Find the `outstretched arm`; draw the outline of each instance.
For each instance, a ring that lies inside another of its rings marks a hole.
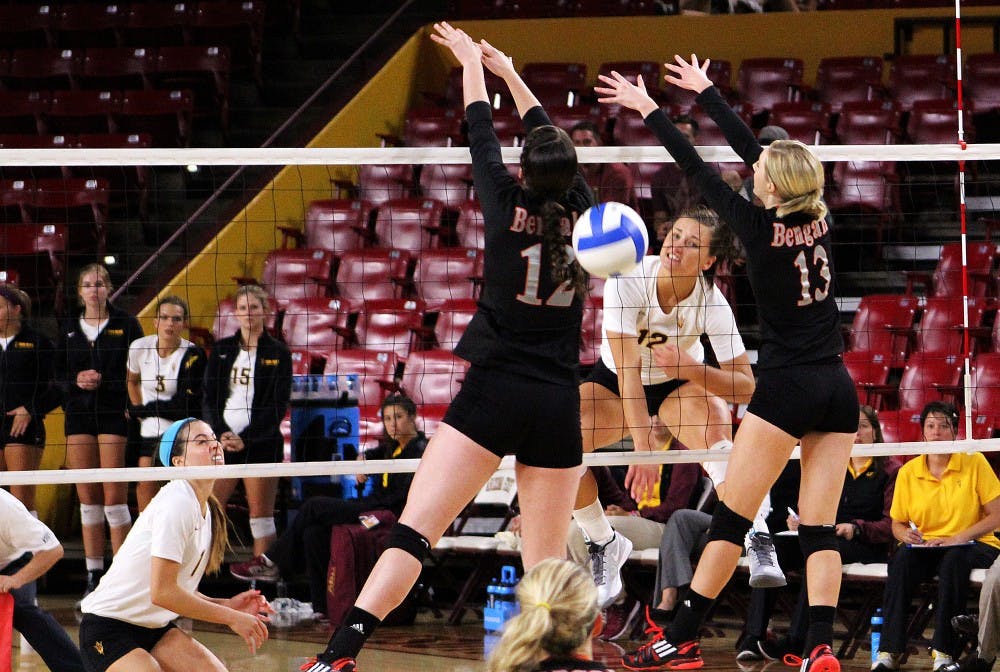
[[[464,103],[467,108],[471,103],[479,101],[489,102],[482,65],[483,53],[481,49],[463,30],[454,28],[446,22],[434,23],[434,32],[430,36],[433,41],[449,48],[459,62],[463,69],[463,86]]]

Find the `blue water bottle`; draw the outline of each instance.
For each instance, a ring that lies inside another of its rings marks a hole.
[[[879,608],[871,618],[871,660],[874,664],[878,657],[880,645],[880,639],[881,629],[883,622],[882,610]]]

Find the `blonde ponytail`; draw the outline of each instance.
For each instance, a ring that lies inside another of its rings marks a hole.
[[[546,559],[525,574],[516,590],[522,613],[506,623],[501,640],[487,662],[486,672],[522,672],[533,669],[538,662],[549,657],[568,657],[586,643],[599,613],[596,590],[592,577],[582,566],[565,560]]]

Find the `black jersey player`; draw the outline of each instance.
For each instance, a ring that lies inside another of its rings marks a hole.
[[[735,192],[704,161],[647,94],[641,78],[633,85],[618,73],[599,77],[604,86],[595,88],[603,103],[616,103],[638,111],[686,175],[700,188],[710,206],[732,226],[746,248],[748,274],[759,309],[762,341],[756,389],[734,441],[728,470],[742,478],[731,479],[712,520],[709,541],[687,593],[668,628],[653,627],[653,640],[622,660],[628,669],[691,669],[703,666],[696,634],[705,614],[736,568],[743,538],[760,503],[795,448],[801,442],[800,543],[807,564],[810,624],[802,671],[831,672],[840,668],[829,647],[841,573],[834,523],[842,482],[827,475],[846,470],[858,421],[858,399],[840,356],[843,347],[833,289],[831,243],[822,196],[824,180],[822,166],[802,143],[780,140],[763,149],[751,132],[721,97],[706,75],[708,61],[700,66],[693,55],[690,63],[679,57],[668,68],[667,82],[698,92],[697,100],[724,132],[730,145],[754,171],[754,191],[764,206],[755,206]]]
[[[483,210],[486,229],[484,287],[477,312],[455,351],[472,364],[462,386],[429,444],[414,477],[411,494],[384,551],[343,625],[333,636],[325,652],[303,667],[311,672],[354,671],[355,658],[374,627],[406,596],[419,574],[424,556],[495,470],[503,453],[514,452],[522,521],[522,559],[526,570],[547,557],[564,557],[567,529],[582,463],[579,405],[578,354],[583,299],[587,277],[573,258],[567,240],[573,220],[594,201],[577,167],[576,152],[567,134],[553,125],[514,69],[511,59],[484,41],[476,44],[462,31],[444,23],[436,24],[432,40],[450,49],[461,64],[475,189]],[[503,163],[484,83],[483,65],[506,81],[526,130],[520,164],[521,181],[514,178]]]

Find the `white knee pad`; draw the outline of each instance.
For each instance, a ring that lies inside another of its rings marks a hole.
[[[104,515],[110,527],[115,528],[125,526],[131,523],[131,516],[129,507],[125,504],[106,506],[104,509]]]
[[[725,482],[728,464],[728,460],[723,461],[712,461],[703,463],[703,468],[712,480],[715,487],[718,488],[721,484]],[[732,448],[732,442],[727,440],[721,440],[709,447],[709,450],[725,449]]]
[[[254,539],[258,539],[276,535],[276,525],[273,517],[250,518],[250,524],[251,532]]]
[[[103,526],[105,518],[103,505],[85,504],[80,504],[81,518],[81,524],[84,526]]]

